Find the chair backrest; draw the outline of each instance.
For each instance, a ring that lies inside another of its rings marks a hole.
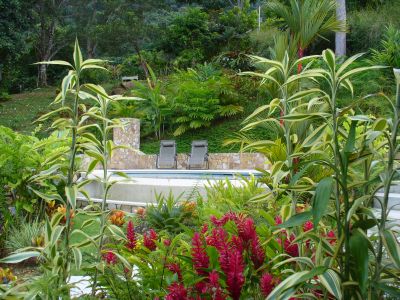
[[[160,143],[160,150],[158,158],[157,165],[160,168],[174,168],[176,165],[176,142],[173,140],[162,140]]]
[[[205,163],[207,159],[208,149],[208,142],[205,140],[197,140],[199,141],[194,141],[192,142],[191,151],[190,157],[188,163],[189,167],[197,167],[199,168],[204,167],[204,163]]]

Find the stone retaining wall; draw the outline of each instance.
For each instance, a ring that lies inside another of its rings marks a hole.
[[[129,149],[116,149],[113,156],[109,167],[113,169],[152,169],[156,168],[156,163],[157,155],[148,155],[143,153],[139,150],[140,146],[140,120],[136,119],[122,119],[127,124],[124,129],[118,128],[114,129],[114,143],[117,145],[126,145],[130,147]],[[209,153],[209,169],[255,169],[257,168],[264,169],[268,168],[266,157],[260,153]],[[177,169],[187,169],[188,154],[178,154],[177,161]]]

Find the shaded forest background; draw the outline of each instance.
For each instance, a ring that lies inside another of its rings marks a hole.
[[[48,69],[46,65],[36,66],[34,62],[55,59],[69,59],[74,40],[77,36],[87,57],[99,57],[109,60],[110,73],[95,73],[86,75],[93,81],[106,82],[124,75],[138,75],[143,79],[147,74],[146,63],[159,75],[168,74],[178,68],[182,69],[211,61],[236,71],[248,68],[244,54],[255,54],[268,57],[274,42],[273,38],[279,27],[275,26],[277,18],[266,9],[263,1],[231,0],[199,0],[195,1],[163,0],[93,0],[89,1],[67,0],[41,0],[37,1],[17,0],[0,0],[0,92],[15,93],[43,86],[55,84],[64,74],[57,68]],[[367,51],[378,46],[387,26],[391,25],[399,28],[400,0],[347,0],[348,20],[347,49],[348,54]],[[334,32],[331,35],[317,41],[308,49],[306,54],[317,53],[328,47],[334,48]]]

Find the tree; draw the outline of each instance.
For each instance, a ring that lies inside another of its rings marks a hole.
[[[267,6],[280,20],[276,23],[286,30],[290,37],[297,45],[299,58],[304,57],[304,52],[310,45],[313,41],[327,33],[334,31],[345,31],[345,24],[339,20],[336,19],[336,5],[335,0],[289,0],[289,5],[285,5],[277,0],[272,1],[267,3]],[[301,68],[301,64],[299,64],[299,72]]]
[[[68,41],[58,37],[58,26],[64,22],[63,17],[66,11],[68,0],[38,0],[32,7],[32,12],[37,21],[37,26],[35,26],[36,42],[36,50],[39,61],[51,61],[59,51],[68,44]],[[47,64],[38,64],[38,75],[37,86],[47,86]]]
[[[335,52],[336,56],[345,56],[346,54],[346,32],[344,31],[337,31],[335,34]],[[346,23],[346,0],[336,0],[337,2],[336,12],[337,20],[344,24]]]
[[[9,64],[13,60],[17,58],[19,54],[23,53],[27,46],[25,41],[26,35],[26,31],[30,24],[30,20],[27,8],[27,1],[9,0],[0,0],[0,84],[2,80],[2,71],[5,65]]]

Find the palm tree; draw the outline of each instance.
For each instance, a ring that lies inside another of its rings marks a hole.
[[[346,27],[344,23],[336,19],[336,4],[335,0],[289,0],[289,6],[277,0],[273,0],[266,5],[279,19],[278,23],[286,30],[292,40],[297,46],[297,53],[299,58],[304,57],[304,52],[310,45],[313,41],[327,33],[334,31],[344,31]],[[299,63],[299,72],[302,67]]]
[[[344,31],[337,31],[335,35],[335,52],[336,56],[345,56],[346,54],[346,32]],[[336,0],[337,2],[336,14],[338,21],[343,22],[341,23],[346,23],[346,0]]]

